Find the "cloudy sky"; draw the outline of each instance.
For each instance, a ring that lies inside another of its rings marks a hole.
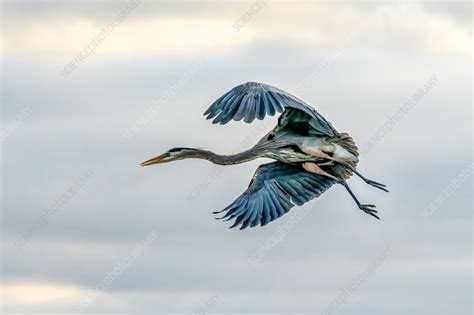
[[[472,140],[472,4],[468,2],[297,2],[255,1],[229,2],[148,2],[136,0],[111,2],[3,1],[1,47],[2,236],[1,283],[2,313],[175,313],[198,314],[227,313],[397,314],[472,313]],[[294,94],[310,103],[340,130],[350,132],[361,149],[360,173],[389,185],[389,195],[352,178],[349,183],[363,202],[377,204],[382,220],[377,221],[359,211],[343,187],[334,187],[320,198],[266,226],[243,231],[227,229],[228,224],[214,220],[212,212],[224,208],[245,189],[261,160],[231,167],[217,167],[202,160],[189,160],[141,169],[138,164],[175,146],[202,147],[226,154],[247,149],[275,125],[275,117],[250,125],[234,122],[224,126],[213,126],[201,114],[215,99],[234,86],[247,81],[267,82]]]

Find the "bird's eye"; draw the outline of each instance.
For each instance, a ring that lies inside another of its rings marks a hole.
[[[274,133],[270,133],[267,138],[267,140],[271,140],[274,139],[275,136]]]

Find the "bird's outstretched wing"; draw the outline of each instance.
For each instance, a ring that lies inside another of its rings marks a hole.
[[[334,127],[318,112],[303,101],[292,95],[284,91],[270,85],[254,82],[247,82],[247,83],[236,86],[218,99],[210,106],[204,114],[208,120],[213,118],[212,124],[225,124],[232,120],[239,121],[243,119],[247,123],[251,123],[255,118],[262,120],[267,114],[273,116],[276,112],[280,113],[289,108],[296,109],[312,117],[315,121],[316,129],[320,132],[332,136],[337,133]]]
[[[224,216],[217,219],[236,220],[230,228],[241,225],[240,230],[258,225],[263,226],[288,212],[292,207],[296,205],[300,206],[312,199],[318,197],[322,194],[336,182],[335,180],[322,176],[307,172],[299,165],[292,165],[280,162],[273,162],[259,166],[247,190],[230,205],[224,209],[215,213],[226,212]]]

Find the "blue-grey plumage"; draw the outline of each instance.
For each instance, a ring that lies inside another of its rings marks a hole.
[[[386,192],[386,186],[366,178],[355,170],[359,160],[357,148],[352,138],[346,133],[340,133],[318,112],[303,101],[284,91],[266,84],[254,82],[249,82],[235,87],[215,101],[204,114],[207,119],[213,119],[213,124],[225,124],[232,120],[250,123],[257,119],[262,120],[267,115],[273,116],[277,113],[282,113],[276,126],[250,149],[233,155],[221,155],[205,150],[189,148],[174,148],[159,156],[142,163],[143,166],[190,158],[204,159],[218,165],[230,165],[242,163],[261,157],[269,158],[277,161],[262,165],[257,169],[247,190],[225,209],[214,213],[225,212],[220,219],[234,220],[232,227],[238,226],[242,229],[259,225],[263,226],[280,217],[296,205],[300,206],[309,201],[318,197],[336,183],[343,184],[360,209],[379,220],[374,205],[361,204],[349,187],[346,181],[354,172],[367,183]]]

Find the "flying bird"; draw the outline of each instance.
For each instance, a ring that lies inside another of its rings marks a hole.
[[[191,158],[203,159],[219,165],[234,165],[260,158],[268,158],[276,161],[258,167],[248,187],[237,199],[224,209],[213,213],[224,212],[223,216],[216,219],[234,220],[232,228],[238,226],[242,229],[259,225],[263,226],[287,213],[295,205],[300,206],[309,201],[318,197],[336,183],[344,186],[361,211],[379,219],[374,204],[361,204],[346,182],[354,173],[368,184],[384,191],[388,192],[385,185],[366,178],[356,170],[359,153],[353,139],[349,134],[339,132],[316,110],[300,99],[274,86],[255,82],[248,82],[233,88],[214,102],[204,114],[207,119],[213,119],[211,123],[224,125],[232,120],[250,123],[256,119],[263,120],[267,115],[272,116],[281,112],[276,126],[254,145],[251,149],[232,155],[221,155],[202,149],[179,147],[171,149],[163,154],[141,163],[144,166]]]

